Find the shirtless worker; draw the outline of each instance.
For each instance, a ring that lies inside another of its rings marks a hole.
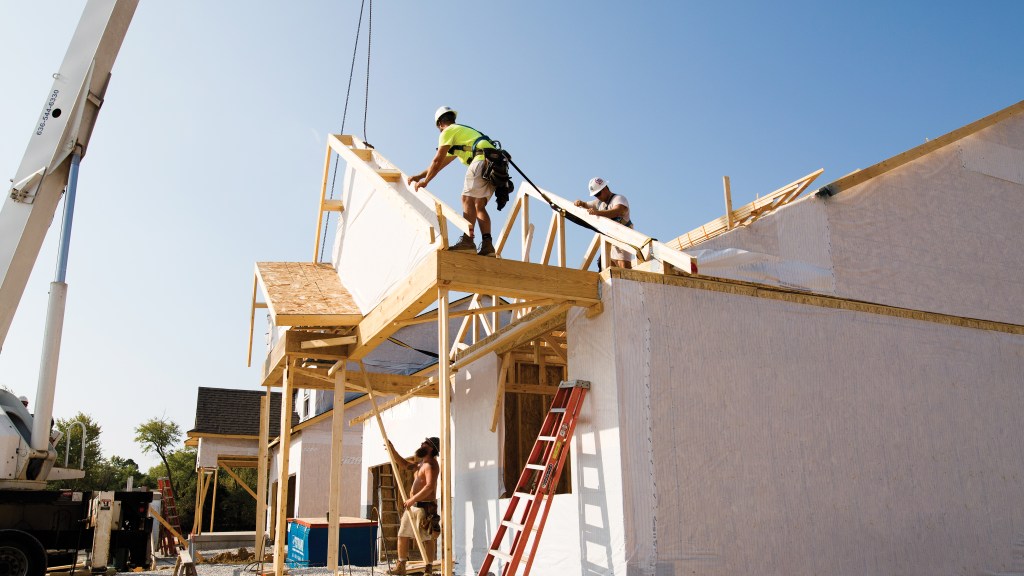
[[[393,445],[388,441],[387,447],[395,462],[414,470],[413,482],[408,498],[403,504],[404,509],[398,533],[398,560],[395,568],[390,574],[404,575],[409,554],[410,542],[418,532],[426,553],[424,574],[430,574],[435,555],[436,539],[439,533],[439,519],[436,498],[437,481],[439,474],[438,456],[440,440],[436,437],[427,437],[415,453],[416,459],[409,459],[399,456]]]

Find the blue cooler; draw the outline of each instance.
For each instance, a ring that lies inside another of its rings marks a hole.
[[[286,560],[290,568],[298,568],[308,566],[326,566],[328,527],[326,518],[294,518],[288,520]],[[377,522],[365,519],[352,517],[340,517],[339,522],[339,565],[372,566],[377,565]]]

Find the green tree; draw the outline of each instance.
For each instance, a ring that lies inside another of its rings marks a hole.
[[[88,489],[95,490],[123,490],[127,487],[128,477],[132,478],[133,487],[155,486],[153,479],[140,471],[137,464],[131,459],[123,458],[115,455],[107,459],[102,459],[93,466],[87,474],[91,477],[91,484]]]
[[[197,485],[196,466],[197,451],[193,448],[187,447],[180,450],[168,452],[162,470],[160,465],[152,467],[147,474],[153,478],[166,476],[170,478],[174,489],[174,496],[181,526],[185,534],[189,532],[193,524],[194,516],[196,485]]]
[[[168,455],[174,445],[178,444],[181,438],[181,429],[176,423],[162,418],[153,418],[137,426],[135,441],[139,443],[144,453],[156,452],[163,462],[167,475],[170,479],[175,495],[179,494],[178,486],[175,481],[171,466],[168,460]],[[193,471],[194,469],[194,457],[193,459]]]
[[[75,490],[93,490],[95,476],[101,472],[98,465],[102,462],[101,439],[102,427],[87,414],[80,412],[71,419],[57,419],[54,425],[54,429],[61,431],[63,435],[55,448],[57,453],[56,466],[64,466],[66,461],[69,468],[83,468],[86,472],[85,478],[76,480],[59,481],[59,487]],[[85,441],[84,460],[82,459],[83,425],[85,430]]]

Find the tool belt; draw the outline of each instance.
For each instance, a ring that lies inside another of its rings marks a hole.
[[[416,507],[422,509],[424,512],[420,521],[420,530],[425,533],[432,534],[440,534],[440,517],[438,513],[438,506],[436,501],[424,501],[415,503]]]

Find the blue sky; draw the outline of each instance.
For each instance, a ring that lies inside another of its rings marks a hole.
[[[721,176],[730,175],[736,207],[823,166],[817,187],[1024,99],[1024,3],[1012,0],[975,2],[563,2],[451,3],[378,0],[375,4],[367,139],[406,173],[424,169],[436,143],[432,112],[443,103],[459,109],[461,120],[501,140],[537,184],[568,198],[583,197],[588,178],[601,175],[630,199],[637,229],[667,240],[723,215]],[[304,261],[311,257],[326,135],[340,130],[359,2],[142,1],[122,48],[82,171],[68,270],[69,296],[55,410],[59,418],[85,410],[103,426],[103,452],[154,464],[132,441],[134,426],[151,417],[164,416],[192,428],[197,386],[256,388],[259,374],[245,365],[253,264],[259,260]],[[0,11],[0,173],[12,178],[83,7],[84,1],[4,2]],[[48,284],[53,277],[58,229],[53,226],[0,357],[0,383],[32,398],[35,392]],[[346,131],[362,137],[367,25],[364,20]],[[461,170],[451,167],[429,188],[456,207]]]

